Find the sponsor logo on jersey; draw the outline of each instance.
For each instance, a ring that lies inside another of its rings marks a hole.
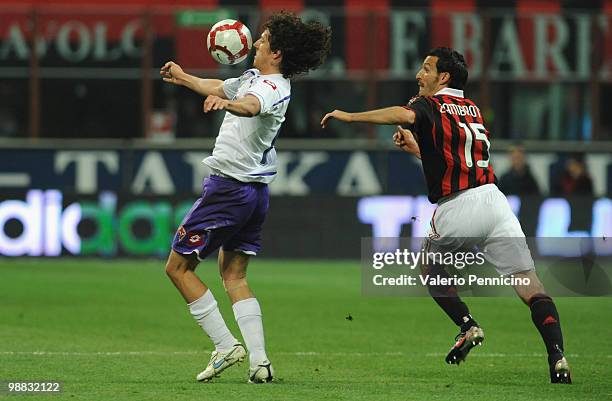
[[[277,86],[272,82],[266,79],[265,79],[262,81],[272,87],[273,90],[276,90],[277,88]]]

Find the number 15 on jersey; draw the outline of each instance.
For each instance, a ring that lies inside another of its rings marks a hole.
[[[489,165],[489,153],[490,143],[487,137],[485,127],[479,123],[469,123],[469,125],[459,122],[459,126],[464,129],[466,136],[464,151],[466,165],[471,168],[473,166],[472,153],[472,149],[474,141],[483,141],[485,144],[485,148],[483,154],[483,159],[475,161],[478,168],[487,168]]]

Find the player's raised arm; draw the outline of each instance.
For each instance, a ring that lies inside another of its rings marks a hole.
[[[351,123],[355,122],[377,124],[387,124],[391,125],[404,124],[413,124],[415,120],[415,113],[411,110],[397,106],[363,112],[354,113],[350,113],[339,110],[335,110],[332,112],[326,114],[321,121],[321,125],[324,129],[330,119],[336,119],[345,122]]]
[[[165,82],[168,82],[177,85],[186,87],[201,95],[206,96],[213,95],[225,99],[227,98],[223,89],[223,81],[216,79],[205,79],[194,76],[184,72],[180,66],[172,61],[168,61],[160,70],[160,74]]]

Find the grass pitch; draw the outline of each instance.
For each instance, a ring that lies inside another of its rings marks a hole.
[[[265,385],[247,385],[247,364],[231,368],[213,383],[196,383],[195,376],[207,363],[212,345],[190,316],[184,303],[164,273],[164,261],[136,260],[130,261],[69,259],[52,260],[0,259],[0,380],[62,381],[65,389],[61,395],[23,396],[27,399],[114,400],[398,400],[612,400],[612,298],[557,298],[575,385],[549,385],[544,347],[530,319],[529,310],[516,298],[475,298],[467,300],[473,314],[486,331],[484,346],[474,349],[464,365],[446,366],[443,360],[457,329],[429,298],[367,298],[361,296],[359,262],[252,261],[249,280],[262,305],[268,352],[276,371],[276,382]],[[198,272],[211,287],[232,332],[240,336],[228,301],[221,287],[215,265],[211,261],[200,265]]]

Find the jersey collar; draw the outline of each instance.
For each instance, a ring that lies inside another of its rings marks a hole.
[[[434,95],[448,95],[456,97],[462,98],[464,97],[463,90],[456,89],[452,88],[443,88]]]

